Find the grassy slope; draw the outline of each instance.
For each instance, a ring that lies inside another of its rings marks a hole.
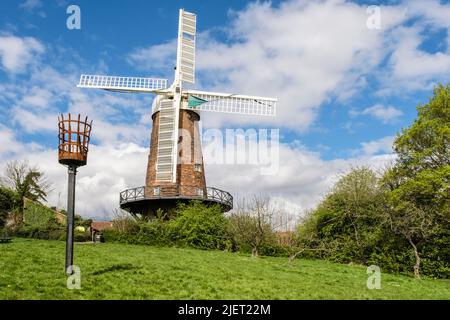
[[[289,266],[286,258],[263,258],[255,259],[245,255],[215,251],[204,251],[191,249],[163,248],[117,244],[75,244],[75,264],[80,266],[82,275],[81,290],[68,290],[65,285],[64,265],[65,243],[58,241],[45,241],[26,239],[14,239],[12,244],[0,244],[0,299],[434,299],[450,299],[450,281],[427,279],[417,280],[404,276],[388,274],[382,274],[382,290],[367,290],[366,285],[367,276],[365,267],[336,264],[322,261],[297,260]]]

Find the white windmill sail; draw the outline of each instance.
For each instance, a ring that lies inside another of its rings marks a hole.
[[[127,77],[110,76],[100,75],[81,75],[79,83],[76,87],[85,88],[94,88],[107,90],[111,91],[134,92],[141,92],[154,93],[159,90],[163,90],[167,88],[167,79],[153,78]]]
[[[177,165],[178,157],[177,151],[179,114],[182,96],[181,95],[181,82],[195,83],[195,48],[196,26],[196,15],[180,9],[179,14],[179,25],[178,36],[177,57],[174,86],[172,86],[173,90],[173,99],[163,99],[159,104],[160,117],[157,149],[156,180],[161,181],[169,181],[176,182]]]
[[[254,96],[231,94],[212,92],[208,92],[193,90],[187,90],[183,92],[188,95],[188,101],[187,108],[200,111],[209,111],[227,113],[231,113],[253,115],[259,115],[274,116],[276,113],[277,99],[273,98]]]
[[[178,41],[177,54],[176,79],[185,82],[193,84],[195,83],[195,51],[196,29],[196,15],[192,13],[187,12],[180,8],[179,20]]]
[[[159,108],[160,112],[159,117],[159,126],[157,146],[156,176],[156,180],[163,181],[173,181],[176,176],[177,148],[177,138],[178,133],[177,113],[180,109],[176,107],[177,101],[170,99],[164,99],[159,102]]]

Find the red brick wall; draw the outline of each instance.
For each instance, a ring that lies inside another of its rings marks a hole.
[[[179,186],[192,186],[203,189],[206,195],[206,184],[204,170],[204,166],[199,135],[198,122],[200,118],[198,114],[192,111],[180,109],[179,126],[178,163],[177,168],[177,177],[176,184],[156,181],[157,142],[159,125],[159,111],[153,115],[153,124],[151,136],[150,153],[148,159],[146,182],[147,189],[146,192],[151,193],[147,196],[153,196],[153,186],[160,185],[168,186],[170,188],[161,188],[161,196],[169,196],[178,189],[186,196],[196,196],[196,188],[187,189]],[[199,172],[195,170],[195,163],[200,164],[201,168]]]

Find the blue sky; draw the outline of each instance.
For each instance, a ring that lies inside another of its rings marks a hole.
[[[203,115],[203,128],[264,128],[280,130],[280,173],[275,177],[260,177],[256,168],[206,165],[207,181],[240,196],[251,191],[268,194],[295,213],[314,206],[327,191],[338,174],[358,163],[380,167],[393,159],[391,148],[394,135],[414,120],[418,103],[426,103],[435,83],[450,81],[450,4],[446,1],[379,1],[381,24],[379,29],[371,30],[365,25],[368,18],[367,6],[375,3],[364,1],[304,1],[300,0],[261,2],[229,0],[205,1],[73,1],[7,0],[0,3],[0,166],[13,159],[25,158],[44,169],[54,183],[55,190],[49,197],[49,204],[63,206],[65,172],[55,159],[56,132],[55,117],[60,112],[80,112],[94,119],[92,162],[80,171],[80,213],[87,215],[107,215],[117,204],[118,190],[143,184],[151,125],[150,116],[151,96],[85,91],[76,88],[77,79],[81,73],[129,76],[163,76],[172,80],[179,7],[198,14],[197,63],[198,89],[279,97],[278,116],[272,119],[210,114]],[[81,8],[81,30],[68,30],[66,9],[72,3]],[[231,168],[245,179],[229,177]]]

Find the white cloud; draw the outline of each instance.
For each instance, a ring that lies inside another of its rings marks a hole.
[[[278,116],[273,118],[212,114],[204,114],[203,118],[208,126],[215,127],[234,123],[252,125],[287,127],[299,131],[307,130],[314,123],[320,106],[334,99],[347,100],[362,92],[370,85],[369,78],[374,77],[381,84],[374,91],[382,95],[411,92],[415,90],[429,90],[436,81],[450,80],[450,45],[446,51],[429,53],[419,49],[428,29],[450,28],[449,23],[450,4],[444,4],[437,1],[407,1],[394,5],[381,5],[382,30],[369,30],[366,26],[367,6],[341,0],[317,1],[291,0],[275,6],[268,2],[257,2],[249,4],[244,10],[230,14],[230,24],[221,29],[221,37],[215,37],[215,30],[200,30],[197,39],[197,64],[198,82],[196,87],[218,91],[279,97]],[[134,50],[131,54],[138,58],[135,65],[138,69],[146,66],[146,62],[150,60],[149,68],[158,68],[158,63],[164,63],[167,70],[173,63],[176,43],[172,40],[172,49],[167,43]],[[223,40],[223,34],[228,35],[228,39]],[[450,44],[450,32],[446,40]],[[396,111],[389,107],[388,113]]]
[[[76,68],[68,63],[67,70],[58,70],[40,61],[23,77],[12,77],[8,83],[0,83],[0,129],[0,175],[7,161],[16,159],[29,161],[30,165],[36,165],[47,174],[55,190],[48,195],[48,204],[66,207],[67,170],[57,162],[57,116],[61,113],[67,113],[87,115],[94,120],[92,129],[88,165],[79,169],[77,188],[77,212],[89,216],[99,216],[109,213],[118,206],[119,192],[129,187],[142,186],[145,182],[146,163],[148,156],[148,148],[141,147],[149,140],[151,122],[149,117],[151,98],[138,95],[122,95],[94,90],[83,90],[76,88],[78,74],[71,72]],[[40,140],[47,135],[53,136],[53,145],[48,145],[49,138],[44,138],[44,143]],[[33,142],[22,142],[24,138]],[[143,122],[147,115],[147,121]]]
[[[22,38],[14,36],[0,36],[0,56],[3,68],[10,73],[20,73],[25,71],[26,67],[36,61],[38,55],[44,52],[44,46],[37,40],[31,37]]]
[[[19,7],[24,9],[28,11],[31,11],[37,8],[41,8],[42,7],[42,3],[41,0],[27,0],[25,1],[19,5]]]
[[[369,156],[381,153],[385,154],[389,154],[393,153],[392,145],[396,137],[392,136],[388,136],[377,140],[366,142],[361,143],[362,147],[362,150],[365,155],[369,155]]]
[[[410,15],[422,17],[424,19],[423,24],[439,25],[444,26],[450,28],[450,18],[449,20],[450,12],[450,4],[442,1],[428,1],[426,2],[418,0],[410,0],[405,2],[408,12],[409,10]]]
[[[38,87],[35,87],[31,89],[30,94],[24,97],[22,102],[23,104],[28,106],[29,107],[36,107],[42,109],[44,109],[48,107],[49,102],[53,97],[51,92]]]
[[[112,210],[119,206],[119,192],[127,188],[144,185],[145,179],[145,174],[148,149],[140,147],[132,143],[113,146],[100,146],[91,144],[88,159],[88,165],[79,168],[77,176],[76,212],[86,216],[99,216],[111,214]],[[65,208],[67,196],[67,169],[58,163],[57,148],[36,148],[32,149],[11,137],[5,129],[0,128],[0,142],[6,141],[11,142],[8,153],[0,152],[0,172],[4,173],[4,167],[8,161],[15,159],[27,160],[31,166],[38,166],[47,176],[51,182],[54,190],[47,197],[49,205]]]
[[[376,104],[372,106],[367,108],[361,111],[353,110],[349,111],[350,116],[369,115],[380,120],[385,124],[390,123],[395,123],[399,117],[403,115],[402,111],[392,106],[384,106],[381,104]]]
[[[236,198],[248,197],[254,194],[265,194],[286,203],[286,208],[292,213],[297,215],[308,209],[313,208],[327,193],[341,174],[346,172],[352,167],[360,165],[366,165],[376,170],[382,168],[385,164],[390,162],[394,157],[380,142],[378,147],[372,146],[366,146],[364,152],[349,159],[322,160],[319,154],[312,152],[305,148],[293,145],[279,144],[279,171],[272,175],[262,175],[260,166],[245,164],[213,164],[205,157],[205,169],[208,185],[231,192]],[[206,142],[204,149],[209,146]],[[382,153],[383,149],[388,153]]]
[[[386,35],[386,41],[385,48],[387,60],[387,65],[384,71],[377,71],[381,87],[377,93],[383,96],[420,90],[431,90],[433,86],[436,82],[445,82],[450,80],[450,18],[450,3],[444,3],[440,1],[423,1],[413,0],[411,1],[405,1],[399,5],[405,15],[405,20],[410,22],[406,25],[402,25],[394,29],[390,33]],[[446,46],[446,50],[442,49],[432,53],[423,50],[420,46],[432,32],[436,31],[442,29],[447,29],[447,38],[435,41],[447,42]]]
[[[27,12],[31,14],[32,13],[37,13],[40,17],[44,18],[46,17],[46,13],[44,11],[40,10],[43,6],[43,4],[41,0],[26,0],[19,5],[19,8],[23,9]]]
[[[31,70],[29,78],[16,83],[12,81],[8,84],[0,84],[0,104],[9,107],[0,109],[0,115],[12,120],[9,125],[18,125],[26,133],[56,134],[57,126],[57,116],[62,113],[80,114],[94,120],[94,127],[92,132],[93,140],[104,145],[116,145],[122,142],[130,142],[142,144],[149,140],[148,131],[151,125],[150,112],[152,97],[148,95],[132,95],[113,93],[107,93],[97,90],[85,90],[76,88],[77,79],[78,75],[71,72],[70,67],[68,71],[59,71],[41,63]],[[60,109],[63,104],[65,109]]]
[[[250,5],[245,11],[238,13],[233,21],[230,32],[237,38],[238,42],[228,45],[208,41],[198,49],[198,68],[200,76],[204,75],[212,89],[250,94],[274,96],[279,98],[278,116],[272,120],[278,125],[303,131],[313,123],[319,106],[359,83],[361,75],[365,74],[380,61],[380,35],[367,29],[365,23],[367,17],[365,7],[339,1],[313,2],[292,1],[281,4],[279,8],[270,7],[268,3]],[[217,116],[219,123],[225,120],[241,123],[251,123],[265,121],[261,119],[221,117]]]
[[[10,152],[17,152],[21,150],[21,146],[20,145],[16,143],[16,139],[13,131],[10,129],[0,124],[0,155],[4,155]]]
[[[145,70],[150,72],[166,74],[172,76],[171,72],[176,64],[176,56],[177,44],[176,39],[165,43],[145,48],[138,48],[133,50],[126,58],[127,62],[138,70]]]
[[[230,25],[225,28],[225,32],[230,36],[230,41],[222,42],[213,37],[214,30],[204,30],[198,35],[197,58],[198,83],[195,87],[218,91],[278,97],[279,101],[278,116],[273,118],[209,114],[204,116],[209,126],[217,126],[227,123],[274,125],[292,128],[298,131],[306,130],[316,118],[317,111],[321,104],[335,97],[348,98],[357,92],[357,88],[365,84],[364,76],[381,62],[383,46],[381,32],[373,32],[366,27],[366,7],[342,1],[290,1],[273,8],[269,3],[252,3],[245,10],[232,14]],[[164,44],[133,51],[131,55],[150,57],[157,53],[167,53],[164,57],[157,56],[154,60],[164,62],[168,56],[173,57],[175,50]],[[390,18],[385,20],[385,28],[390,28],[400,19],[389,13],[388,7],[386,11]]]
[[[57,131],[57,116],[53,113],[41,114],[34,113],[29,110],[24,109],[20,108],[16,108],[12,111],[13,115],[13,121],[19,124],[23,127],[24,131],[28,133],[34,133],[42,131]]]
[[[280,166],[277,175],[261,175],[260,167],[252,165],[218,165],[206,164],[207,185],[230,191],[237,199],[257,194],[269,195],[277,206],[290,214],[298,216],[306,209],[313,208],[330,189],[339,175],[356,165],[368,165],[376,169],[393,159],[391,155],[382,154],[378,155],[364,155],[347,160],[339,159],[327,161],[320,159],[319,155],[305,149],[283,144],[280,147]],[[91,144],[88,159],[88,164],[80,168],[77,177],[77,212],[85,216],[108,216],[119,204],[119,193],[125,189],[144,185],[149,149],[133,143],[125,143],[116,146]],[[66,207],[67,173],[66,168],[58,163],[56,147],[46,148],[37,145],[31,146],[18,142],[8,128],[0,127],[0,142],[7,142],[8,152],[0,151],[0,172],[3,172],[4,166],[9,160],[15,159],[28,160],[31,165],[38,165],[42,171],[46,173],[53,185],[54,191],[49,194],[48,203],[62,208]]]
[[[420,81],[426,81],[439,76],[448,75],[450,72],[450,53],[441,52],[429,53],[419,49],[419,47],[422,42],[422,38],[418,33],[423,30],[416,28],[400,28],[396,34],[396,35],[403,40],[399,42],[394,52],[390,61],[394,77],[405,82],[411,79],[415,79],[414,83],[418,83]]]

